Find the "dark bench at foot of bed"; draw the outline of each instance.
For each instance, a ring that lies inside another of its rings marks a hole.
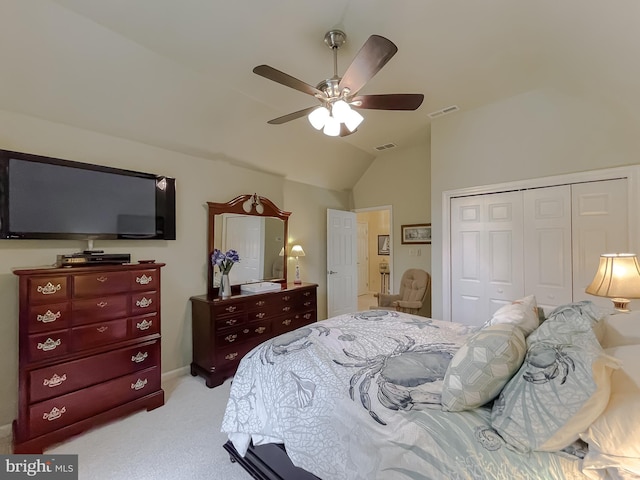
[[[237,452],[231,441],[227,441],[222,447],[229,453],[232,462],[236,462],[244,468],[254,478],[260,480],[320,480],[316,476],[300,468],[293,465],[286,453],[283,444],[268,444],[257,446],[250,445],[244,458]]]

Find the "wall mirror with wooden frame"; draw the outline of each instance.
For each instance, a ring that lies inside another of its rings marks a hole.
[[[266,281],[286,283],[287,273],[287,257],[288,219],[291,213],[280,209],[266,197],[244,194],[224,203],[207,202],[208,212],[208,236],[207,247],[208,283],[207,292],[209,297],[217,296],[221,273],[212,265],[211,255],[216,248],[224,252],[233,249],[239,253],[240,261],[233,266],[229,274],[231,285],[238,285]]]

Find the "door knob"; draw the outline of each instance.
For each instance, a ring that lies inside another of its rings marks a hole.
[[[328,274],[332,275],[330,274],[337,274],[338,272],[330,270],[329,269]]]

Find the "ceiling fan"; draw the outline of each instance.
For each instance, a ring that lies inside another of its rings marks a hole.
[[[380,35],[371,35],[358,52],[342,77],[337,73],[337,51],[346,41],[346,34],[340,30],[331,30],[324,36],[324,42],[333,51],[334,65],[334,76],[322,81],[315,87],[287,74],[267,65],[260,65],[254,68],[253,72],[268,79],[310,95],[318,99],[321,105],[309,107],[268,121],[269,124],[282,124],[307,115],[312,126],[330,136],[345,136],[355,132],[363,117],[355,109],[400,110],[416,110],[424,100],[424,94],[397,94],[357,95],[365,85],[395,54],[398,49],[394,43]]]

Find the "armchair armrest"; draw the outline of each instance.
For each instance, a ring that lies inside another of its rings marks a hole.
[[[393,306],[393,301],[397,301],[401,298],[399,294],[375,294],[378,298],[378,306],[384,307],[384,306],[388,307]]]
[[[402,308],[415,309],[420,309],[422,306],[422,302],[418,301],[408,301],[398,300],[394,302],[394,306],[397,306]]]

